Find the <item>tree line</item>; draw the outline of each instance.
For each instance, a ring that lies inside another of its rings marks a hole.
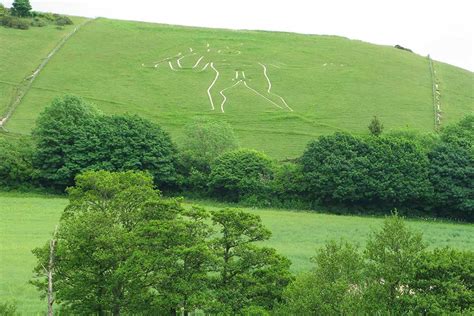
[[[259,151],[240,148],[231,127],[227,123],[198,119],[185,126],[182,144],[179,149],[167,132],[148,120],[132,115],[105,115],[80,97],[66,96],[55,100],[39,116],[31,137],[8,136],[0,138],[0,186],[4,188],[28,187],[53,189],[61,192],[73,185],[75,176],[87,170],[123,171],[132,170],[147,171],[152,175],[156,186],[166,194],[210,198],[250,205],[314,209],[323,208],[335,212],[358,213],[388,213],[396,207],[402,215],[441,217],[474,221],[474,166],[473,143],[474,137],[474,115],[469,115],[457,123],[446,127],[437,134],[419,134],[409,131],[393,132],[383,136],[380,122],[370,124],[375,134],[370,136],[356,136],[342,132],[319,137],[308,144],[302,156],[290,162],[275,162]]]
[[[163,197],[155,188],[152,177],[148,173],[128,171],[124,172],[88,171],[76,177],[76,186],[68,188],[69,204],[63,212],[53,241],[33,250],[38,260],[32,282],[44,295],[49,297],[51,316],[53,312],[53,301],[57,312],[67,314],[126,315],[320,315],[363,314],[424,314],[469,313],[474,311],[474,252],[446,248],[427,250],[421,234],[408,228],[403,219],[396,214],[386,218],[383,225],[369,235],[364,249],[360,251],[357,246],[345,241],[330,241],[315,254],[313,270],[295,276],[289,271],[291,262],[272,248],[261,246],[261,242],[270,238],[271,232],[264,227],[259,216],[232,209],[224,209],[210,212],[200,207],[182,205],[180,199]]]

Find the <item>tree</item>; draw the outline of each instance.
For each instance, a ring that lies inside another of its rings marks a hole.
[[[462,251],[451,249],[447,247],[423,253],[417,263],[414,277],[408,282],[407,287],[411,289],[415,295],[401,295],[402,303],[405,307],[405,309],[417,314],[430,314],[434,315],[459,314],[469,314],[474,312],[474,252],[470,251]]]
[[[73,184],[75,175],[90,166],[94,164],[96,158],[94,148],[98,142],[96,138],[87,136],[91,134],[91,127],[101,114],[95,107],[87,103],[81,98],[74,96],[63,96],[65,97],[55,99],[40,115],[33,130],[33,135],[36,145],[36,151],[34,159],[34,165],[41,172],[39,174],[43,184],[57,188],[62,189]],[[77,139],[83,139],[83,142],[78,142]]]
[[[374,116],[370,123],[368,127],[370,132],[373,136],[379,136],[382,134],[383,130],[383,125],[380,121],[377,116]]]
[[[354,314],[356,310],[361,308],[359,306],[363,290],[364,270],[364,261],[356,247],[347,242],[341,241],[340,242],[330,241],[322,248],[317,253],[313,261],[315,265],[312,271],[299,275],[295,281],[286,288],[284,295],[284,303],[279,306],[277,314],[288,315],[335,315]]]
[[[60,99],[56,99],[38,118],[37,125],[33,132],[36,141],[37,151],[35,158],[35,165],[40,171],[40,175],[44,184],[61,190],[73,184],[74,177],[81,172],[87,170],[100,170],[117,171],[136,170],[149,171],[154,177],[156,183],[162,188],[172,187],[176,182],[175,156],[176,150],[168,134],[158,126],[137,116],[103,116],[95,108],[80,98],[73,96],[66,96]]]
[[[364,303],[366,311],[370,314],[381,312],[387,312],[391,311],[397,314],[401,312],[400,303],[400,297],[406,295],[413,295],[407,285],[413,280],[416,272],[416,264],[426,247],[422,240],[422,235],[409,229],[403,219],[396,214],[386,218],[381,229],[372,233],[368,238],[364,255],[367,261],[367,288],[364,293]]]
[[[212,121],[201,119],[197,119],[185,126],[182,148],[182,153],[185,165],[189,170],[192,166],[198,170],[207,174],[210,172],[210,166],[215,160],[219,156],[226,152],[234,150],[238,148],[238,143],[231,126],[224,121]]]
[[[268,192],[273,175],[272,164],[271,160],[263,154],[253,150],[243,149],[225,153],[219,157],[211,167],[210,181],[209,185],[213,194],[231,201],[238,201],[252,196],[263,197]]]
[[[434,197],[433,204],[439,215],[446,217],[453,217],[470,221],[474,220],[474,157],[472,149],[457,142],[449,143],[442,142],[430,152],[428,156],[430,160],[430,180],[434,189]]]
[[[14,0],[11,9],[12,15],[22,17],[27,17],[31,15],[31,12],[32,8],[30,4],[29,0]]]
[[[34,148],[31,139],[24,137],[17,138],[15,137],[0,137],[0,187],[9,188],[31,187],[36,183],[37,171],[33,166],[33,162]]]
[[[299,162],[302,166],[306,181],[306,194],[310,199],[327,204],[341,204],[353,207],[354,205],[375,206],[379,212],[382,206],[388,209],[407,205],[411,207],[424,201],[430,196],[432,189],[429,180],[429,162],[423,150],[414,142],[406,139],[389,137],[365,138],[360,138],[347,134],[337,133],[329,136],[321,136],[315,141],[309,144]]]
[[[284,287],[291,281],[292,277],[289,271],[290,261],[277,253],[274,248],[260,247],[253,244],[268,239],[272,233],[263,226],[258,216],[240,211],[225,209],[212,213],[212,221],[218,228],[220,235],[212,240],[212,246],[218,259],[217,266],[217,274],[213,282],[217,303],[213,310],[226,314],[233,314],[241,312],[244,308],[250,306],[261,307],[270,311],[279,300],[280,302]]]

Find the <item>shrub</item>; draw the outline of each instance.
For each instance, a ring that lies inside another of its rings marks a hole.
[[[334,135],[321,137],[309,144],[300,161],[303,168],[307,185],[306,193],[310,199],[328,204],[359,205],[379,207],[383,205],[386,209],[407,205],[411,207],[426,200],[430,195],[432,190],[428,177],[428,160],[426,156],[416,143],[403,139],[380,137],[363,139],[346,134],[337,133]]]
[[[242,149],[226,153],[217,158],[216,162],[211,167],[210,181],[209,184],[211,191],[215,196],[231,201],[239,201],[245,198],[248,198],[253,195],[258,196],[265,196],[268,192],[270,187],[270,183],[273,177],[272,164],[271,160],[263,154],[253,150]]]
[[[47,23],[44,19],[37,17],[35,17],[31,22],[31,26],[36,27],[43,27],[47,25]]]
[[[0,138],[0,187],[7,188],[17,188],[34,186],[33,185],[36,179],[37,172],[33,167],[33,154],[34,152],[33,145],[30,139],[24,137],[16,139],[11,137],[7,138]]]
[[[1,18],[1,24],[6,27],[18,29],[25,30],[29,29],[30,23],[26,20],[13,16],[6,15]]]
[[[59,26],[72,25],[73,23],[73,22],[69,17],[65,16],[57,16],[55,20],[55,24]]]
[[[373,136],[379,136],[381,135],[384,128],[383,125],[377,117],[378,116],[374,116],[371,122],[368,127],[370,132]]]

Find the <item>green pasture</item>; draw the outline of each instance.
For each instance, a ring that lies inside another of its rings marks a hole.
[[[14,133],[29,133],[39,113],[56,96],[70,93],[82,96],[93,102],[105,113],[135,113],[159,123],[179,141],[185,123],[195,117],[207,117],[228,121],[234,128],[242,146],[259,149],[276,158],[294,157],[300,154],[307,142],[319,135],[340,131],[366,134],[369,121],[375,115],[379,116],[387,130],[409,128],[421,131],[432,131],[434,118],[430,72],[427,58],[391,47],[375,45],[342,37],[305,35],[287,33],[196,28],[111,20],[100,18],[85,26],[68,41],[43,70],[6,127]],[[50,38],[40,39],[51,32],[59,39],[60,32],[54,29],[45,30],[32,28],[32,32],[0,29],[1,33],[15,38],[12,32],[23,32],[17,45],[9,44],[7,50],[0,48],[0,56],[8,56],[0,61],[0,91],[12,88],[1,85],[18,83],[46,54],[56,41]],[[440,79],[445,122],[451,122],[472,111],[474,103],[474,73],[440,63],[434,63]],[[216,71],[220,75],[210,90],[215,109],[211,105],[207,91],[216,77]],[[223,100],[221,92],[227,97],[223,114],[220,107]],[[268,93],[268,83],[265,73],[271,82],[271,93]]]

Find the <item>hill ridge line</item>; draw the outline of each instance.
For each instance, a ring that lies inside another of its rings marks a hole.
[[[24,97],[28,92],[31,88],[35,80],[41,71],[47,64],[54,55],[64,46],[66,42],[84,26],[95,20],[96,19],[88,19],[75,27],[73,31],[64,36],[59,42],[49,53],[35,70],[32,75],[25,78],[22,83],[18,84],[18,91],[16,95],[12,97],[12,101],[7,107],[5,115],[0,120],[0,128],[7,132],[5,125],[10,118],[14,112],[16,108],[21,102]],[[23,89],[20,85],[24,84]]]

